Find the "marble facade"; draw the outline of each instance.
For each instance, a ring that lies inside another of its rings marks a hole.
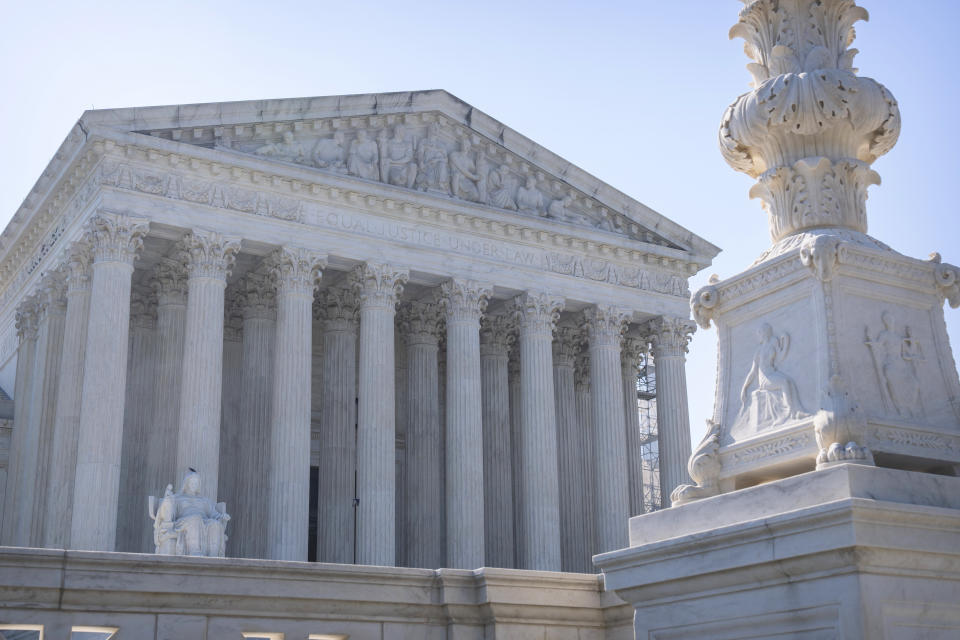
[[[662,492],[683,483],[690,449],[683,356],[690,333],[687,280],[718,253],[715,247],[443,91],[97,111],[84,114],[0,240],[0,361],[17,370],[0,542],[8,546],[147,553],[155,550],[146,499],[193,468],[203,477],[200,496],[225,504],[231,516],[226,557],[428,568],[474,569],[486,566],[552,571],[591,572],[590,555],[626,545],[628,517],[644,506],[635,392],[637,363],[651,358],[657,367]],[[315,545],[308,543],[311,508],[316,512]],[[315,503],[311,505],[311,467],[316,475]]]

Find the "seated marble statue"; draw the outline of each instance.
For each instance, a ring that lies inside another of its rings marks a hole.
[[[172,485],[167,485],[164,495],[157,506],[154,495],[149,497],[149,513],[154,522],[155,554],[217,557],[224,557],[226,540],[225,529],[230,517],[225,510],[225,503],[216,503],[200,494],[200,475],[192,470],[185,475],[180,492],[172,493]]]

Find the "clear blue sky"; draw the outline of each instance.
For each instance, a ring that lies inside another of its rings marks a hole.
[[[743,4],[735,0],[548,2],[271,2],[18,2],[3,0],[4,36],[0,41],[0,116],[6,124],[0,195],[0,226],[5,226],[83,109],[440,88],[447,90],[725,249],[712,267],[692,280],[694,290],[714,271],[725,278],[743,269],[770,243],[760,204],[746,197],[753,180],[728,168],[717,151],[716,130],[725,107],[749,87],[741,41],[728,41],[727,32]],[[942,252],[945,261],[960,265],[960,219],[954,191],[960,178],[954,154],[960,147],[957,28],[960,4],[954,0],[863,0],[872,20],[857,25],[858,68],[886,85],[900,101],[904,129],[895,150],[874,165],[884,184],[869,191],[870,233],[908,255],[925,258],[932,250]],[[716,332],[699,331],[691,346],[688,373],[693,441],[697,443],[712,409]],[[955,353],[960,337],[960,310],[946,310]]]

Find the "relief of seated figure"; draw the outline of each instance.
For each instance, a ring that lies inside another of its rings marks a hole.
[[[180,492],[172,493],[172,485],[167,485],[164,495],[157,506],[155,496],[149,496],[149,514],[154,523],[155,554],[217,557],[224,557],[226,540],[225,529],[230,517],[225,510],[225,503],[216,503],[200,494],[200,475],[192,470],[185,475]]]

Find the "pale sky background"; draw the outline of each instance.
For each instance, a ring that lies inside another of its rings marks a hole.
[[[0,0],[4,22],[0,53],[0,117],[6,128],[1,158],[0,225],[4,227],[84,109],[443,88],[721,247],[724,253],[690,283],[694,291],[714,272],[725,278],[745,268],[770,243],[764,212],[746,196],[753,180],[728,168],[717,149],[716,133],[724,108],[749,87],[741,41],[726,39],[742,4],[735,0],[664,0],[480,2],[203,2],[31,2]],[[956,0],[862,0],[872,19],[857,26],[857,67],[892,90],[904,115],[899,145],[874,165],[884,183],[869,190],[870,233],[906,255],[923,258],[938,250],[946,261],[960,265],[960,218],[954,192],[960,177],[953,155],[960,146],[957,34],[960,5]],[[698,443],[713,403],[716,332],[699,330],[692,343],[687,367],[693,442]],[[960,342],[960,310],[946,310],[955,353]]]

